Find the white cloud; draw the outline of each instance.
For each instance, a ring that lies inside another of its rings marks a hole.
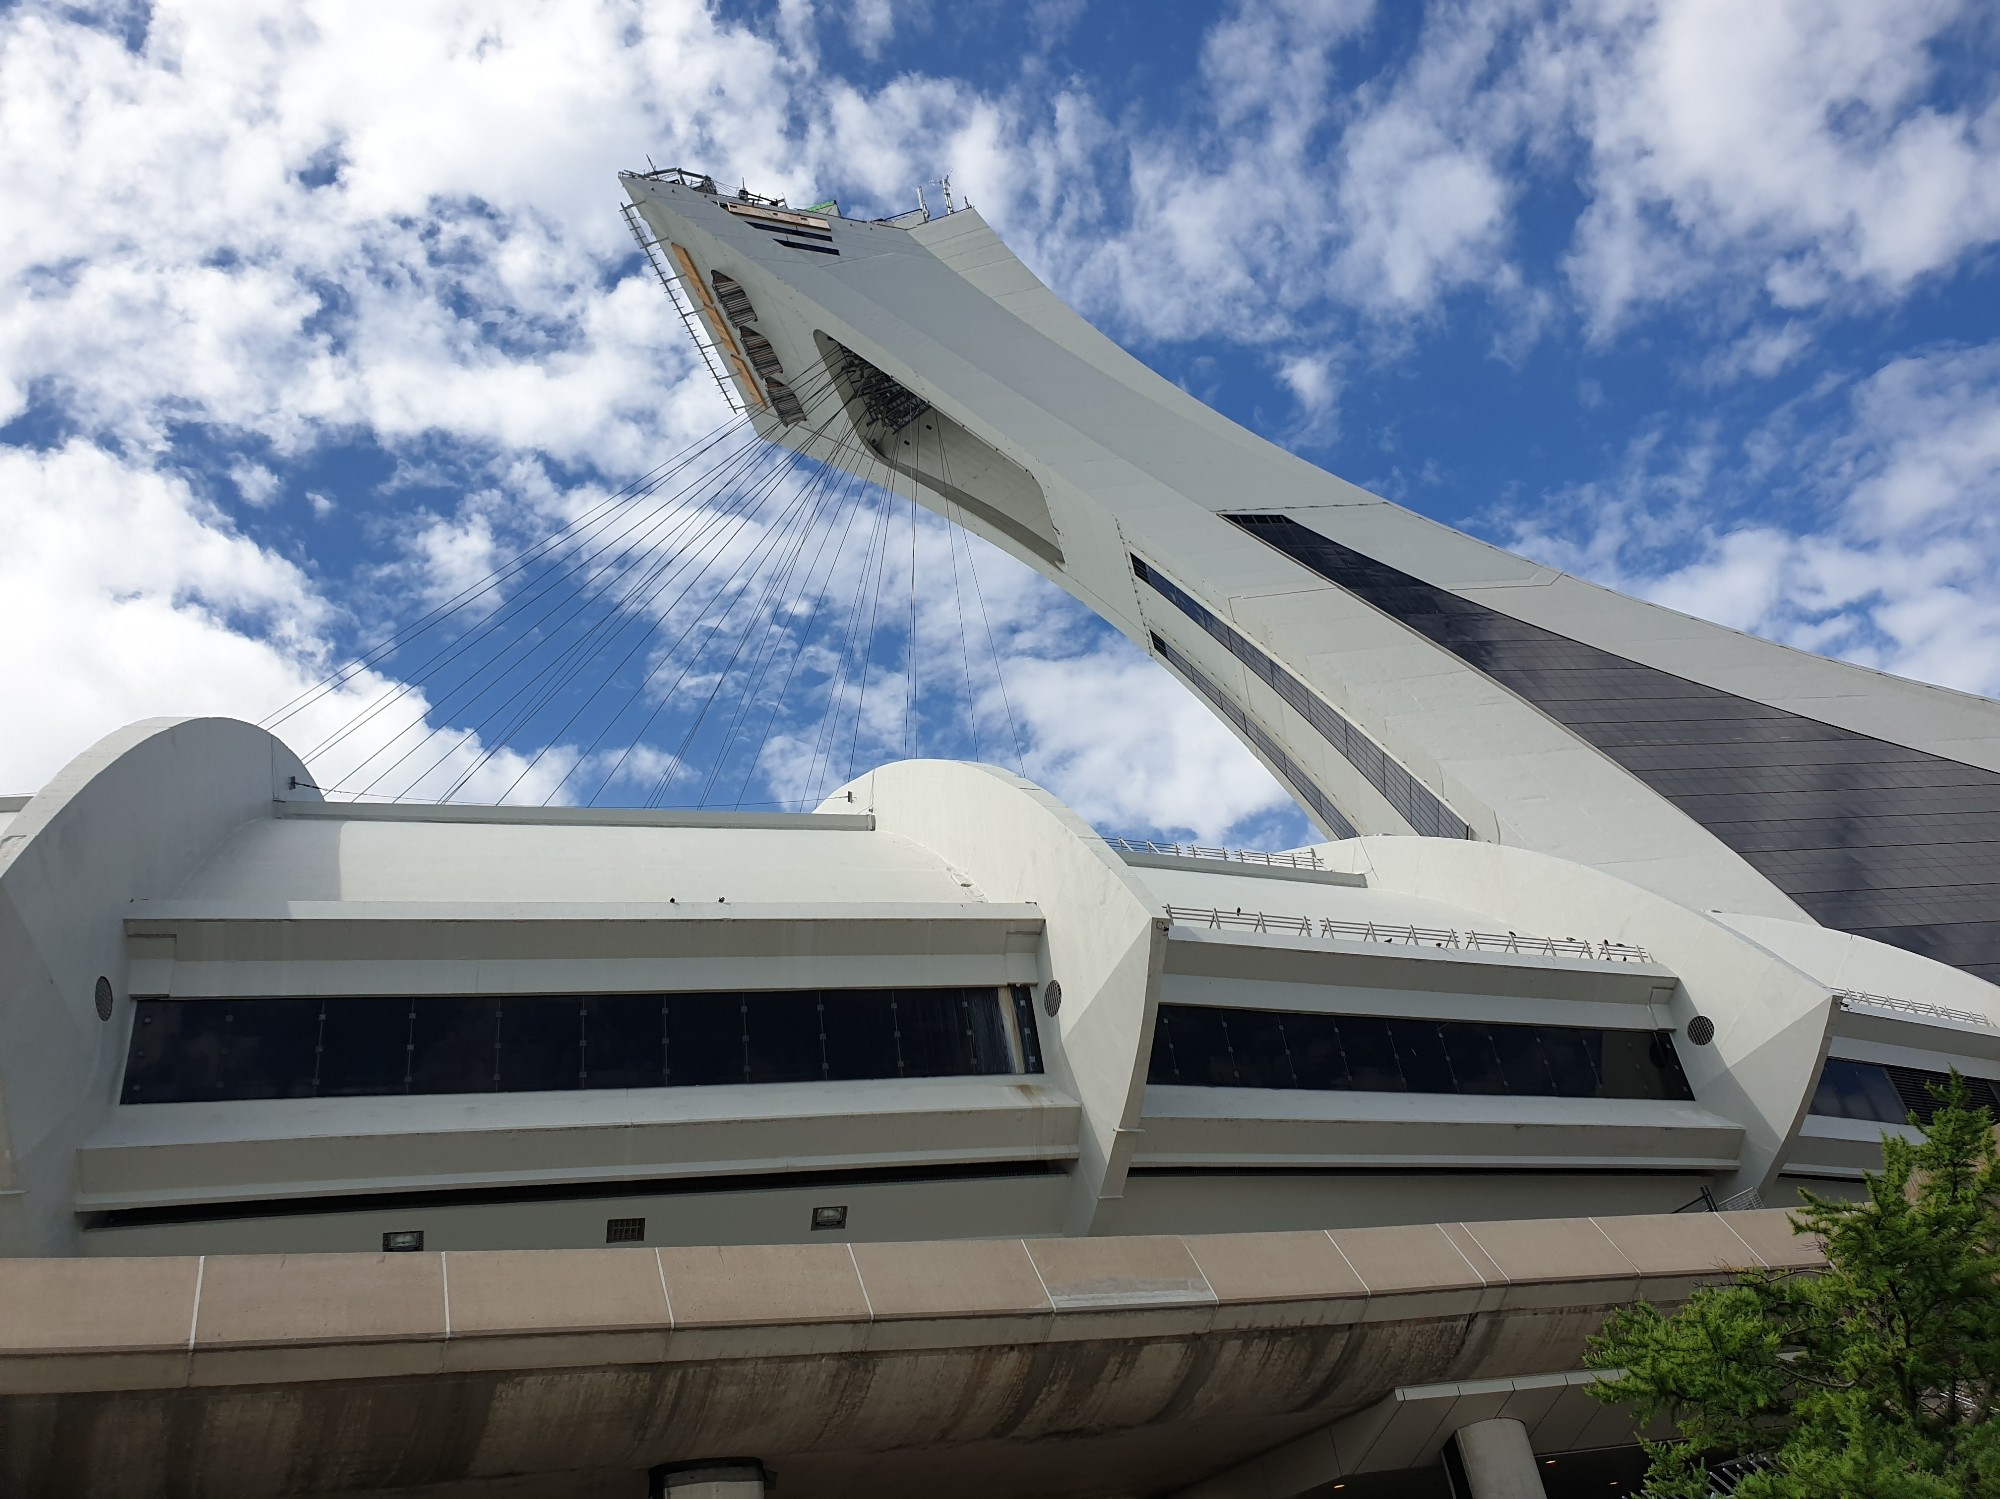
[[[1009,665],[1008,680],[1031,740],[1030,772],[1088,820],[1109,830],[1141,833],[1162,827],[1210,844],[1227,842],[1231,829],[1249,820],[1266,821],[1289,800],[1268,774],[1198,700],[1129,645],[1119,642],[1085,655],[1049,660],[1018,658]],[[1117,704],[1116,712],[1102,711],[1101,704]]]
[[[267,508],[279,498],[283,482],[268,467],[246,460],[240,460],[229,467],[229,477],[245,503],[255,508]]]
[[[1799,646],[1966,691],[2000,695],[2000,344],[1898,358],[1843,393],[1833,415],[1787,433],[1781,451],[1808,454],[1800,498],[1807,512],[1795,528],[1741,517],[1765,499],[1774,477],[1757,441],[1733,457],[1699,434],[1675,448],[1656,437],[1635,450],[1621,479],[1559,496],[1545,514],[1514,528],[1519,549],[1675,608]]]
[[[0,498],[10,544],[0,550],[0,637],[8,641],[9,730],[0,737],[0,782],[12,789],[35,789],[87,744],[129,721],[147,716],[219,713],[255,717],[307,686],[316,669],[312,648],[327,609],[298,568],[238,535],[181,480],[135,468],[88,444],[75,442],[47,454],[0,447]]]
[[[1722,275],[1747,276],[1777,308],[1805,308],[1846,294],[1893,295],[2000,235],[2000,112],[1991,98],[1947,109],[1925,100],[1948,29],[1972,14],[1960,0],[1916,0],[1888,6],[1822,4],[1793,0],[1746,6],[1724,0],[1618,1],[1555,25],[1543,45],[1569,55],[1582,131],[1589,145],[1592,199],[1579,228],[1572,274],[1599,331],[1611,330],[1637,307],[1698,290]]]
[[[871,59],[877,57],[896,29],[897,19],[895,0],[848,0],[846,21],[849,36],[856,49]]]
[[[325,641],[335,611],[299,567],[246,538],[183,480],[119,458],[91,444],[75,441],[46,454],[0,446],[0,510],[11,543],[0,551],[0,638],[9,642],[8,699],[19,707],[0,736],[0,786],[35,790],[74,755],[114,729],[141,717],[221,714],[255,721],[286,703],[312,698],[277,730],[301,754],[342,733],[343,743],[314,765],[329,785],[360,775],[380,795],[438,796],[464,775],[456,800],[497,799],[526,762],[510,748],[491,755],[476,734],[454,729],[430,738],[429,706],[422,694],[367,670],[331,690],[315,691],[331,664]],[[556,777],[530,777],[511,800],[539,800]]]
[[[29,777],[117,720],[190,707],[260,713],[319,671],[337,610],[298,567],[250,537],[164,466],[177,432],[206,431],[251,508],[300,492],[321,518],[335,501],[292,465],[355,436],[406,461],[400,485],[463,486],[463,501],[412,504],[346,608],[450,597],[500,558],[603,496],[557,476],[581,462],[635,474],[721,414],[655,284],[617,271],[629,255],[613,174],[649,152],[800,197],[834,188],[893,209],[947,169],[1063,293],[1130,339],[1212,337],[1252,343],[1323,437],[1365,352],[1384,361],[1465,292],[1486,296],[1506,359],[1576,314],[1609,338],[1646,308],[1694,306],[1720,351],[1686,361],[1702,382],[1767,378],[1803,362],[1828,317],[1958,265],[1999,234],[1992,102],[1925,103],[1935,45],[1967,7],[1653,6],[1625,0],[1554,10],[1489,0],[1435,6],[1410,52],[1370,78],[1344,72],[1384,17],[1365,1],[1238,0],[1205,33],[1184,111],[1151,127],[1042,66],[996,91],[912,70],[870,90],[821,72],[810,3],[784,0],[769,32],[727,22],[701,2],[382,7],[302,0],[270,6],[166,0],[145,16],[22,5],[0,17],[0,420],[40,403],[83,438],[49,455],[2,449],[33,537],[60,561],[0,608],[48,608],[58,579],[71,610],[45,722],[10,735],[0,766]],[[1857,389],[1843,434],[1812,472],[1831,523],[1728,525],[1707,498],[1717,473],[1749,473],[1699,432],[1635,463],[1633,490],[1565,542],[1590,566],[1750,626],[1954,681],[1978,680],[1990,640],[1991,370],[1969,354],[1906,360]],[[1269,778],[1189,698],[1021,569],[992,569],[999,650],[1024,676],[1018,715],[1056,789],[1127,825],[1174,803],[1203,838],[1283,804]],[[588,741],[488,759],[468,730],[403,755],[454,710],[408,691],[350,751],[379,789],[465,787],[569,795],[603,763]],[[1530,185],[1574,178],[1586,196],[1566,276],[1524,262],[1519,223]],[[863,0],[835,16],[867,51],[927,8]],[[959,658],[941,593],[926,586],[920,673],[929,681]],[[860,736],[875,753],[900,753],[905,725],[894,693],[875,694]],[[1113,691],[1135,704],[1078,735],[1074,702]],[[981,735],[999,735],[992,689],[973,684]],[[694,606],[663,595],[645,606],[671,624]],[[342,528],[367,525],[364,503],[340,494]],[[166,668],[134,672],[130,650],[151,647]],[[66,532],[58,497],[86,494]],[[1695,536],[1700,561],[1662,561]],[[653,779],[688,770],[664,750]]]

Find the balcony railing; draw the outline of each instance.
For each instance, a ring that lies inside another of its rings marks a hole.
[[[2000,1028],[1992,1018],[1982,1014],[1919,1001],[1914,1001],[1852,990],[1835,989],[1832,996],[1847,1010],[1871,1009],[1938,1019],[1990,1028]]]
[[[1237,929],[1296,936],[1365,941],[1463,951],[1503,952],[1529,956],[1566,957],[1609,962],[1652,962],[1649,951],[1631,944],[1570,938],[1549,938],[1377,922],[1358,922],[1215,908],[1194,908],[1168,904],[1165,909],[1169,920],[1183,925],[1221,929]]]
[[[1104,840],[1115,849],[1127,852],[1295,869],[1318,870],[1325,868],[1316,850],[1308,849],[1291,852],[1268,852],[1197,845],[1183,845],[1112,836]]]

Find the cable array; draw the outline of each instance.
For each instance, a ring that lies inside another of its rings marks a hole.
[[[805,418],[767,442],[744,414],[696,438],[649,472],[579,509],[485,574],[424,608],[263,720],[299,740],[318,787],[330,797],[429,801],[811,808],[860,769],[900,754],[978,757],[1003,724],[1015,767],[1026,773],[1021,741],[971,537],[947,499],[942,520],[919,504],[918,483],[855,433],[831,370],[794,384]],[[941,431],[931,464],[950,480]],[[986,649],[975,666],[973,612]]]

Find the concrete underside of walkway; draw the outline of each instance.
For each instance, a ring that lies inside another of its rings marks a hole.
[[[1171,1494],[1329,1426],[1409,1385],[1572,1371],[1607,1309],[1640,1298],[1672,1304],[1700,1282],[1748,1266],[1812,1267],[1818,1255],[1779,1212],[1460,1224],[1228,1236],[828,1244],[692,1249],[0,1261],[0,1492],[35,1496],[504,1495],[514,1499],[641,1494],[651,1464],[716,1457],[762,1458],[789,1498]]]

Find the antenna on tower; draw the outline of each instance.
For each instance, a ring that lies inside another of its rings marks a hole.
[[[919,209],[922,213],[927,223],[931,217],[924,194],[923,185],[918,185],[917,192],[919,204]]]
[[[947,172],[942,178],[939,184],[943,190],[947,215],[956,211],[953,204],[951,178]]]

